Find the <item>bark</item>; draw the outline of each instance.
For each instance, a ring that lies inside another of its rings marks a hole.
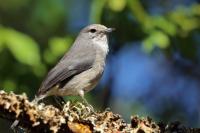
[[[200,129],[188,128],[183,125],[179,122],[175,122],[167,124],[154,122],[151,118],[147,117],[148,118],[140,118],[137,116],[131,116],[131,123],[127,123],[123,120],[121,116],[117,114],[115,114],[108,110],[101,112],[93,112],[89,107],[82,103],[77,102],[73,103],[68,102],[64,105],[63,109],[59,109],[51,105],[39,104],[34,104],[29,101],[25,94],[19,95],[12,93],[7,93],[3,91],[0,91],[0,117],[12,121],[19,120],[18,127],[22,128],[25,132],[29,132],[33,133],[38,132],[43,132],[63,133],[70,132],[81,133],[104,132],[113,133],[122,132],[129,133],[127,132],[138,133],[169,133],[173,132],[184,133],[200,133]]]

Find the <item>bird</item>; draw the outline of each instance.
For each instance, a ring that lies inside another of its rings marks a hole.
[[[106,61],[106,57],[109,51],[108,40],[108,34],[112,32],[115,28],[107,28],[106,26],[99,24],[92,24],[82,29],[69,50],[61,59],[48,73],[46,77],[42,83],[38,91],[34,100],[33,100],[35,104],[42,99],[49,96],[67,96],[71,95],[76,96],[80,96],[87,104],[87,99],[86,101],[83,95],[93,89],[98,83],[101,78],[104,71]]]
[[[87,101],[84,97],[84,94],[95,88],[102,76],[105,67],[106,57],[109,51],[108,40],[108,34],[115,30],[114,28],[109,28],[103,25],[99,24],[92,24],[82,29],[69,50],[60,60],[48,73],[46,77],[43,81],[32,103],[37,104],[41,100],[49,96],[67,96],[71,95],[75,96],[79,96],[83,99],[85,103],[89,105]],[[20,120],[15,120],[11,126],[12,129],[15,130],[15,128],[18,124]]]

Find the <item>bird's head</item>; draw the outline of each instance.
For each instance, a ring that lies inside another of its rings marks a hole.
[[[88,26],[81,30],[80,34],[79,35],[81,38],[82,39],[84,38],[86,40],[97,46],[101,47],[103,51],[105,51],[106,54],[109,50],[108,49],[108,42],[107,35],[113,31],[115,29],[113,28],[107,28],[106,26],[99,24],[92,24]]]
[[[115,28],[107,28],[106,26],[99,24],[92,24],[88,26],[81,30],[80,34],[85,37],[89,39],[101,40],[102,39],[106,37],[107,37],[108,33],[112,32],[114,29]]]

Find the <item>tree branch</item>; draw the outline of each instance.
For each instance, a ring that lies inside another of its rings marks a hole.
[[[21,95],[17,95],[13,93],[7,93],[3,91],[0,91],[0,117],[1,117],[10,121],[19,120],[19,126],[28,132],[55,132],[53,133],[60,132],[58,133],[67,132],[85,133],[100,132],[118,132],[149,133],[153,132],[157,133],[161,132],[164,133],[168,133],[177,131],[184,133],[199,133],[200,129],[187,128],[179,123],[180,122],[175,122],[167,125],[162,123],[157,124],[149,118],[140,118],[136,116],[131,116],[131,124],[126,124],[119,114],[114,114],[110,111],[98,112],[92,112],[89,107],[83,104],[78,102],[74,103],[67,102],[64,106],[62,110],[60,110],[51,105],[37,104],[36,105],[28,101],[28,99],[25,94]]]

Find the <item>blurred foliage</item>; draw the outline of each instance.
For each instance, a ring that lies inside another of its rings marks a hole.
[[[104,8],[107,1],[105,0],[100,0],[102,1],[98,0],[93,0],[91,8],[90,17],[91,24],[92,23],[101,23],[101,18],[103,14],[102,15],[103,11],[103,7]]]
[[[200,4],[194,4],[188,7],[182,5],[178,6],[175,10],[168,12],[164,14],[148,14],[141,2],[138,0],[120,0],[116,1],[112,0],[104,0],[100,1],[98,0],[94,0],[91,7],[91,22],[96,23],[102,23],[102,18],[107,17],[105,23],[112,23],[114,21],[118,21],[116,17],[121,17],[121,19],[124,19],[121,15],[117,16],[115,15],[125,12],[131,13],[134,18],[134,21],[139,24],[142,29],[140,32],[143,32],[142,36],[139,40],[143,42],[143,47],[146,52],[150,53],[157,47],[165,50],[173,45],[173,38],[179,37],[184,38],[200,27],[200,18],[199,20],[200,14]],[[113,23],[118,27],[131,28],[134,30],[135,27],[128,27],[124,24],[122,25],[116,22]],[[131,35],[121,33],[120,35],[129,36],[131,41],[134,39]],[[132,20],[129,18],[125,18],[126,19],[121,21],[130,21]],[[110,12],[114,11],[110,16]],[[105,12],[106,16],[103,15]]]
[[[156,46],[163,49],[168,47],[170,42],[169,43],[169,39],[167,35],[160,31],[152,31],[148,37],[143,41],[143,44],[144,42],[143,47],[146,52],[151,52],[153,50],[154,46]]]
[[[0,35],[1,33],[0,42],[0,49],[3,50],[3,48],[8,48],[16,59],[20,62],[25,64],[33,66],[37,66],[41,64],[41,60],[40,57],[38,44],[30,37],[22,33],[16,31],[12,29],[1,27],[0,28]]]
[[[69,7],[72,2],[69,0],[16,0],[8,0],[6,1],[0,0],[0,66],[0,88],[4,89],[7,91],[14,91],[18,93],[25,92],[32,97],[33,97],[46,73],[70,47],[74,39],[73,34],[68,31],[68,20],[70,19],[69,14],[76,16],[75,12],[71,12]],[[89,23],[101,23],[113,27],[117,29],[114,34],[111,46],[114,52],[116,52],[127,43],[132,42],[142,42],[142,48],[147,53],[152,53],[157,48],[163,51],[166,56],[173,59],[175,51],[179,53],[183,58],[196,63],[199,63],[200,59],[199,39],[200,19],[200,5],[196,2],[190,5],[178,5],[171,9],[156,13],[151,11],[151,2],[146,0],[93,0],[88,2],[88,6],[84,8],[89,10]],[[167,2],[162,1],[159,3],[154,2],[157,7],[164,6]],[[79,24],[83,27],[87,24]],[[81,4],[81,1],[75,4]]]
[[[125,8],[126,4],[127,1],[125,0],[117,0],[119,1],[113,0],[109,0],[108,3],[109,6],[111,10],[118,12],[123,10]]]
[[[59,59],[63,54],[68,49],[72,42],[72,36],[65,37],[64,31],[63,27],[64,27],[65,12],[64,5],[62,0],[35,1],[29,0],[23,0],[19,2],[15,0],[9,0],[5,2],[1,0],[0,9],[0,56],[1,60],[0,73],[0,87],[7,91],[24,92],[24,91],[33,96],[39,85],[42,79],[51,65]],[[62,35],[59,37],[55,36]]]
[[[50,39],[48,45],[49,43],[49,49],[46,49],[44,52],[44,57],[45,61],[49,63],[50,64],[56,62],[61,55],[65,55],[63,54],[65,53],[67,49],[69,49],[70,44],[74,43],[72,42],[72,38],[68,37],[69,38],[54,37]],[[67,44],[69,45],[66,45]]]

